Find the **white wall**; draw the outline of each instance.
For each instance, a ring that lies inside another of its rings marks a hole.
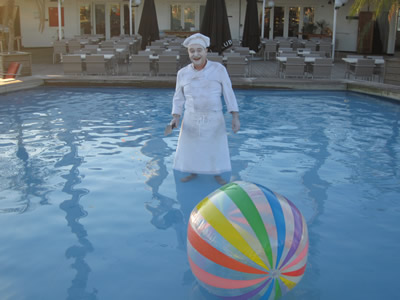
[[[43,32],[39,30],[40,21],[39,14],[39,9],[34,0],[17,0],[16,3],[20,9],[22,44],[23,47],[50,47],[53,41],[57,40],[58,36],[58,27],[49,27],[49,7],[57,7],[57,2],[51,2],[46,0],[46,6],[44,11],[45,15],[45,20]],[[64,1],[64,7],[65,32],[71,35],[79,34],[79,12],[77,6],[77,1]],[[1,6],[5,5],[6,0],[0,0],[0,4]]]
[[[52,42],[57,39],[58,35],[57,31],[59,27],[49,27],[48,17],[48,7],[51,6],[57,7],[57,2],[50,2],[50,0],[46,0],[45,19],[46,17],[45,27],[43,32],[39,32],[39,15],[35,0],[16,0],[16,5],[20,6],[20,13],[22,37],[22,45],[25,47],[46,47],[51,46]],[[350,7],[354,0],[350,0],[347,4],[339,9],[337,15],[337,20],[336,35],[337,45],[336,49],[342,51],[356,51],[358,21],[345,19],[349,14]],[[310,6],[315,7],[315,20],[318,21],[324,19],[332,30],[333,22],[333,5],[329,5],[327,0],[275,0],[276,5],[282,6],[287,8],[300,6],[303,7]],[[231,34],[233,39],[238,39],[242,37],[246,8],[246,0],[225,0],[230,24]],[[91,3],[91,0],[66,0],[63,2],[65,17],[65,37],[72,37],[79,34],[79,6],[83,3]],[[201,4],[205,5],[206,0],[155,0],[158,22],[160,30],[165,30],[170,28],[170,4],[185,4],[193,3],[197,5]],[[142,0],[142,4],[135,9],[135,28],[137,33],[139,25],[144,0]],[[260,17],[262,13],[262,3],[258,3]],[[98,2],[114,2],[111,0],[98,0]],[[0,0],[0,5],[4,5],[7,0]],[[114,0],[116,2],[127,3],[120,0]]]

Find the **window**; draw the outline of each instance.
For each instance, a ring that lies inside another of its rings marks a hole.
[[[271,8],[267,7],[265,7],[264,22],[264,38],[270,38],[270,24],[271,12]]]
[[[291,37],[297,37],[298,35],[299,29],[300,11],[300,7],[291,7],[289,11],[289,29],[288,36]]]
[[[174,31],[182,30],[181,21],[181,6],[179,5],[171,5],[171,30]]]
[[[188,5],[174,4],[172,5],[171,6],[171,30],[174,31],[184,30],[185,31],[191,31],[195,29],[196,28],[198,28],[196,20],[196,8],[198,8],[194,5]]]
[[[303,23],[304,25],[309,24],[315,23],[314,22],[314,8],[312,7],[304,7]]]
[[[91,34],[91,12],[89,4],[84,6],[80,6],[80,34]]]
[[[284,13],[284,7],[274,7],[274,32],[273,36],[276,37],[283,37],[284,33],[284,20],[285,22]]]
[[[184,9],[184,30],[187,31],[191,31],[191,28],[195,28],[195,11],[194,7],[190,6],[186,6]]]

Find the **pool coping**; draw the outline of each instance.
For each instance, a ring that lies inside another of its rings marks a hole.
[[[341,79],[293,79],[242,77],[231,77],[233,88],[248,89],[274,89],[297,90],[338,90],[351,91],[388,98],[400,102],[400,86],[368,81]],[[16,80],[8,81],[0,81],[0,94],[23,90],[41,86],[124,86],[150,88],[175,88],[176,76],[121,76],[115,77],[109,76],[77,76],[55,75],[36,75],[34,76],[22,77]]]

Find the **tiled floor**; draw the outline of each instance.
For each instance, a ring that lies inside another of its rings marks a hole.
[[[31,48],[24,50],[32,53],[32,69],[33,75],[63,75],[63,71],[62,64],[58,63],[54,64],[52,62],[52,48]],[[277,71],[277,63],[274,59],[267,61],[263,61],[260,57],[255,57],[251,62],[251,73],[249,77],[266,78],[278,78]],[[340,58],[346,54],[339,54],[335,60],[332,72],[332,79],[344,79],[345,69],[345,64]],[[118,75],[123,76],[130,75],[125,66],[122,66]]]

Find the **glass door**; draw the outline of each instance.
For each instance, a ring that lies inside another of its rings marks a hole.
[[[109,12],[110,32],[110,37],[116,36],[120,36],[121,32],[121,17],[120,4],[118,3],[111,3],[109,6]]]
[[[289,12],[289,29],[288,36],[291,37],[298,37],[299,31],[300,11],[300,7],[290,7]]]
[[[262,37],[270,39],[270,28],[271,12],[271,8],[266,7],[265,9],[264,20],[264,25],[263,23],[264,29],[264,36]]]
[[[273,33],[274,38],[279,37],[283,37],[284,35],[284,7],[274,7],[274,35]]]
[[[95,34],[103,34],[105,37],[106,33],[105,28],[106,28],[105,21],[105,5],[103,4],[95,4]]]
[[[80,35],[87,34],[91,34],[92,32],[91,12],[91,5],[89,4],[85,4],[80,6]]]
[[[196,5],[187,5],[175,4],[171,6],[171,12],[170,16],[171,20],[171,31],[194,31],[200,27],[196,25],[199,23],[196,19]]]

